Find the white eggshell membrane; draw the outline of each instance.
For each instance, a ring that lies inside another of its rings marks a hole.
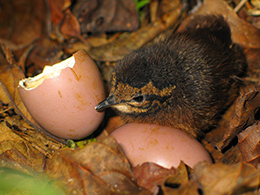
[[[121,146],[124,151],[130,162],[134,166],[139,165],[145,162],[152,162],[167,168],[176,167],[178,166],[181,160],[191,167],[194,167],[195,164],[201,161],[206,161],[212,163],[211,157],[201,144],[197,141],[184,132],[174,128],[162,126],[151,124],[144,124],[130,123],[122,126],[115,130],[111,134],[117,141]]]
[[[27,109],[34,119],[46,130],[59,137],[67,139],[81,139],[89,135],[97,129],[104,117],[104,113],[100,113],[95,110],[95,105],[96,105],[105,98],[104,85],[99,71],[95,63],[84,50],[80,50],[71,57],[66,60],[52,66],[46,66],[42,73],[32,78],[25,79],[20,81],[18,86],[21,97]]]

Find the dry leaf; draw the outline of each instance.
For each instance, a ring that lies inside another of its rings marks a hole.
[[[7,1],[2,1],[1,4],[0,37],[4,40],[9,40],[4,42],[10,47],[17,46],[13,49],[17,49],[21,47],[19,46],[25,47],[24,46],[29,44],[40,37],[42,33],[44,25],[45,19],[45,4],[44,0],[36,0],[38,1],[30,0],[11,0]]]
[[[14,141],[9,140],[5,141],[1,141],[0,144],[0,167],[10,167],[27,173],[29,169],[36,172],[42,172],[45,164],[45,156],[26,142],[24,141]]]
[[[16,142],[23,141],[21,140],[23,139],[14,133],[12,131],[7,125],[6,122],[6,120],[13,120],[13,119],[9,117],[5,117],[5,120],[0,120],[0,142],[5,141],[9,141],[7,140],[14,141],[18,141]]]
[[[176,185],[163,186],[162,189],[164,195],[200,195],[197,182],[192,181],[188,181],[190,182],[184,182],[180,184],[175,186]]]
[[[91,48],[88,52],[93,59],[99,61],[116,61],[122,58],[127,54],[136,49],[140,47],[146,43],[150,41],[156,36],[170,27],[174,25],[182,14],[181,10],[183,5],[179,3],[175,10],[169,12],[164,15],[159,19],[153,23],[149,24],[130,34],[126,33],[121,34],[116,40],[112,42],[102,46],[94,48]]]
[[[14,108],[16,112],[16,113],[21,115],[31,122],[36,126],[38,126],[38,125],[31,116],[24,105],[21,99],[18,89],[18,84],[20,80],[24,78],[24,74],[23,73],[19,67],[15,65],[1,65],[0,68],[0,99],[4,104],[8,104],[10,108]]]
[[[23,73],[19,67],[15,65],[1,65],[0,68],[0,80],[2,84],[1,88],[2,87],[5,87],[7,91],[5,92],[3,88],[2,89],[0,93],[1,94],[0,99],[1,99],[3,103],[7,104],[11,103],[10,98],[9,100],[8,94],[5,93],[8,92],[10,96],[14,101],[17,104],[15,105],[19,105],[21,102],[21,101],[17,87],[18,87],[19,80],[23,79],[24,78],[24,74]],[[3,98],[6,97],[8,98]]]
[[[190,168],[182,162],[181,162],[179,166],[177,167],[177,171],[175,175],[171,175],[167,177],[166,178],[164,182],[161,186],[161,188],[163,192],[164,195],[178,194],[193,195],[199,195],[198,186],[199,185],[195,182],[191,180],[189,180],[190,174],[190,172],[192,172],[191,168]]]
[[[64,0],[60,1],[54,0],[48,0],[47,3],[48,8],[47,11],[48,24],[48,28],[47,28],[49,36],[53,39],[56,39],[60,41],[61,42],[63,42],[65,38],[64,37],[61,33],[60,30],[61,25],[65,17],[65,10],[70,6],[71,2],[70,0]]]
[[[56,179],[68,188],[68,193],[85,194],[147,194],[151,194],[150,192],[139,187],[136,183],[134,175],[130,168],[130,164],[124,155],[119,146],[113,138],[107,136],[100,142],[92,142],[83,148],[81,149],[62,149],[56,152],[56,155],[51,159],[47,160],[46,165],[46,171],[50,178]]]
[[[144,163],[133,168],[134,175],[136,176],[138,185],[150,190],[154,195],[158,190],[158,185],[162,184],[166,177],[168,177],[171,175],[175,175],[177,171],[175,168],[167,169],[158,165],[153,163],[147,162],[148,163]]]
[[[254,165],[255,167],[260,161],[260,123],[258,122],[253,125],[249,127],[240,133],[238,135],[238,142],[239,140],[238,146],[241,153],[243,162],[248,162]]]
[[[232,165],[226,165],[221,163],[211,164],[203,162],[194,167],[194,172],[192,176],[193,180],[199,183],[201,187],[202,192],[206,195],[231,194],[242,194],[248,192],[254,192],[258,190],[260,182],[260,170],[257,170],[252,164],[239,163]]]
[[[260,49],[258,49],[246,48],[245,51],[246,57],[247,55],[248,68],[247,75],[250,75],[250,77],[245,78],[245,80],[254,83],[252,84],[259,83],[260,81],[260,65],[259,67],[260,61]]]
[[[204,140],[202,140],[201,143],[204,147],[210,154],[211,156],[214,160],[214,162],[219,162],[217,161],[223,157],[223,153],[222,153],[214,147],[213,146],[212,144],[207,142]]]
[[[60,28],[61,33],[66,37],[64,38],[76,37],[80,38],[81,37],[80,26],[77,20],[74,15],[73,15],[69,9],[65,11],[64,19],[62,24]]]
[[[29,57],[27,61],[27,66],[31,64],[35,65],[29,68],[31,69],[27,69],[27,76],[34,76],[40,73],[46,65],[52,65],[58,62],[59,61],[61,61],[62,57],[64,54],[60,46],[56,41],[48,39],[45,39],[37,41],[34,44],[34,48]]]
[[[215,162],[221,162],[225,164],[235,164],[242,161],[243,160],[240,152],[238,147],[236,146],[234,146],[230,148],[226,151],[225,152],[223,156],[224,157],[222,157]]]
[[[73,8],[73,13],[77,18],[80,23],[82,33],[90,32],[95,33],[111,32],[118,31],[132,31],[137,29],[139,25],[139,21],[138,14],[136,10],[135,2],[132,0],[127,1],[115,0],[78,0]]]
[[[245,94],[243,94],[236,100],[235,105],[235,110],[232,117],[231,116],[229,127],[225,133],[223,140],[223,145],[219,147],[222,148],[222,149],[227,146],[232,139],[245,128],[250,125],[252,125],[255,121],[255,116],[260,106],[260,92],[259,94],[260,89],[260,85],[256,85],[254,90],[251,91]]]
[[[45,157],[51,157],[54,150],[59,149],[62,145],[49,138],[47,140],[46,136],[45,136],[31,128],[28,124],[23,121],[20,116],[14,115],[11,117],[7,115],[2,115],[5,117],[0,122],[0,153],[1,165],[2,167],[4,162],[5,166],[14,164],[16,165],[12,168],[27,167],[37,172],[42,172],[45,162]],[[25,126],[21,123],[24,122]],[[9,163],[12,162],[12,164]]]

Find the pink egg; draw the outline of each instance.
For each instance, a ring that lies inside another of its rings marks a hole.
[[[19,91],[22,99],[28,111],[40,126],[51,133],[59,137],[67,139],[80,139],[89,135],[97,129],[104,117],[104,113],[95,111],[95,105],[105,98],[103,82],[101,75],[95,63],[85,51],[81,50],[76,53],[71,57],[63,61],[52,66],[46,66],[41,74],[34,77],[22,80],[19,83]]]
[[[147,162],[153,162],[164,167],[169,168],[178,166],[181,160],[191,167],[192,167],[197,163],[201,161],[206,161],[212,163],[211,157],[201,144],[196,140],[184,132],[174,128],[162,126],[151,124],[146,124],[130,123],[122,126],[115,130],[111,134],[117,141],[121,146],[124,151],[130,162],[134,166]]]

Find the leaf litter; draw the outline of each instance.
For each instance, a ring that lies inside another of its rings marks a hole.
[[[0,178],[24,177],[29,177],[41,179],[48,178],[48,183],[53,184],[56,194],[62,192],[66,194],[201,194],[259,194],[260,171],[259,166],[259,110],[260,102],[259,89],[259,62],[260,36],[257,24],[258,16],[252,15],[247,16],[247,9],[253,9],[256,4],[247,4],[235,14],[233,6],[221,0],[205,0],[201,6],[189,13],[183,8],[183,4],[177,1],[173,4],[169,0],[153,1],[142,9],[142,14],[128,22],[134,27],[139,19],[139,28],[132,32],[120,32],[134,30],[130,29],[118,29],[118,19],[126,12],[114,10],[109,13],[100,3],[118,5],[119,1],[113,0],[96,1],[80,0],[73,2],[69,0],[59,1],[11,1],[0,3],[2,9],[1,16],[5,19],[0,22],[0,41],[1,45],[0,64]],[[150,162],[132,168],[120,147],[106,132],[111,132],[119,126],[123,124],[121,118],[111,113],[106,117],[107,125],[101,134],[96,136],[96,140],[85,145],[74,149],[65,147],[66,141],[53,137],[42,130],[31,117],[24,106],[17,90],[18,81],[26,76],[32,76],[40,72],[45,64],[52,64],[66,58],[76,51],[83,48],[89,53],[99,66],[106,82],[108,81],[115,62],[128,53],[175,30],[180,23],[180,30],[196,14],[221,14],[226,18],[231,27],[233,41],[243,46],[248,60],[248,74],[244,81],[240,95],[234,103],[224,114],[217,127],[208,133],[201,142],[211,155],[215,163],[211,164],[200,162],[192,169],[182,162],[177,168],[166,169]],[[95,6],[107,16],[115,18],[110,21],[95,20]],[[8,194],[25,192],[26,189],[16,189],[12,186],[4,192]],[[82,13],[91,15],[92,20],[82,20]],[[93,7],[92,12],[83,7]],[[111,34],[111,29],[119,31]]]

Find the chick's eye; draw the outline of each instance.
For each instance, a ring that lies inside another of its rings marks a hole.
[[[132,99],[134,101],[140,103],[144,101],[144,96],[142,95],[138,96],[137,96]]]

